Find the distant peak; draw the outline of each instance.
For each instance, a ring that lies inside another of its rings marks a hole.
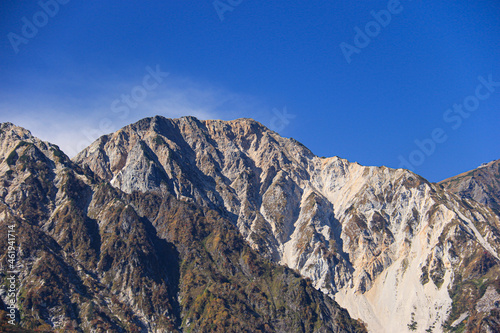
[[[238,118],[232,121],[235,122],[241,122],[250,123],[254,123],[261,124],[252,118]]]
[[[479,166],[477,167],[478,169],[481,168],[488,167],[499,161],[500,161],[500,160],[491,160],[493,161],[483,163]]]
[[[197,118],[194,116],[184,116],[182,117],[177,119],[173,119],[174,121],[177,120],[182,123],[187,123],[192,125],[195,124],[196,126],[200,126],[202,122]]]
[[[27,130],[14,124],[10,122],[2,122],[4,123],[0,123],[0,129],[5,130],[6,130],[14,128],[18,128],[23,129],[27,131]]]
[[[261,130],[271,130],[259,122],[251,118],[238,118],[236,119],[227,121],[221,120],[210,120],[213,121],[217,121],[225,123],[232,125],[244,126],[248,126],[255,129],[259,128]]]
[[[152,128],[155,130],[159,124],[166,123],[184,123],[195,124],[199,126],[203,126],[205,124],[214,124],[221,123],[219,124],[238,125],[243,126],[241,125],[249,126],[263,130],[270,130],[265,126],[259,122],[251,118],[239,118],[232,120],[223,120],[217,119],[201,120],[194,116],[190,115],[177,118],[169,118],[159,115],[155,115],[154,117],[150,117],[144,118],[132,124],[126,126],[123,128],[132,127],[141,130]]]
[[[33,137],[32,133],[28,130],[22,127],[16,125],[10,122],[3,122],[5,123],[0,123],[0,132],[5,132],[9,131],[17,136],[18,136],[23,139],[33,138]]]
[[[4,123],[0,123],[0,128],[3,129],[12,127],[17,126],[10,122],[2,122]]]
[[[188,115],[189,116],[184,116],[179,119],[183,119],[191,121],[199,121],[199,119],[194,116]]]

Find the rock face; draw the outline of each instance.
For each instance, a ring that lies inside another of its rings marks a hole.
[[[6,250],[0,253],[0,277],[3,282],[14,274],[19,324],[25,329],[47,332],[353,332],[365,332],[364,328],[333,300],[314,288],[311,282],[290,269],[270,262],[248,245],[232,222],[215,210],[195,204],[180,201],[168,193],[174,183],[158,161],[169,157],[156,155],[143,140],[127,145],[131,138],[122,133],[117,135],[118,142],[107,141],[111,145],[116,144],[111,160],[82,163],[83,168],[73,162],[56,146],[33,137],[28,131],[4,122],[0,127],[0,209],[0,249],[14,248],[15,258],[10,261]],[[0,329],[5,327],[6,304],[13,298],[3,289],[0,293]],[[15,240],[10,245],[6,230],[13,230]],[[198,200],[208,206],[210,198],[207,193],[206,201]],[[8,326],[11,332],[25,332]],[[169,174],[182,176],[178,169]],[[100,159],[110,158],[101,151]],[[121,170],[123,176],[111,176]],[[161,144],[154,136],[152,143]],[[116,187],[109,185],[110,177]]]
[[[99,139],[75,157],[74,162],[126,193],[153,193],[159,196],[170,194],[182,201],[197,204],[217,211],[234,224],[250,246],[271,261],[290,267],[311,280],[314,286],[340,303],[352,316],[366,322],[370,332],[443,331],[500,331],[500,317],[497,307],[488,308],[480,302],[488,287],[491,293],[500,289],[499,255],[500,251],[500,219],[492,210],[477,202],[459,197],[407,170],[362,166],[337,157],[319,158],[296,140],[283,138],[251,119],[200,121],[192,117],[169,119],[158,117],[144,119]]]
[[[488,206],[498,213],[500,215],[500,160],[496,160],[482,165],[478,168],[439,182],[440,185],[444,186],[447,190],[456,194],[464,198],[472,199]]]

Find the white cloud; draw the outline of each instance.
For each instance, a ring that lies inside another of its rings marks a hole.
[[[50,96],[46,94],[40,94],[31,98],[27,92],[21,92],[16,95],[3,96],[4,102],[0,104],[0,121],[10,121],[31,131],[35,136],[58,145],[65,153],[72,157],[100,136],[115,131],[124,126],[144,118],[159,115],[169,118],[176,118],[189,115],[202,119],[232,119],[242,117],[262,118],[260,116],[270,112],[271,108],[265,107],[256,98],[232,92],[222,88],[184,78],[180,78],[170,75],[159,85],[154,89],[147,91],[147,95],[142,99],[128,108],[127,112],[117,112],[112,107],[112,102],[119,99],[119,106],[127,106],[122,101],[122,95],[130,95],[134,88],[142,85],[142,76],[125,85],[122,81],[119,85],[111,83],[101,82],[99,92],[80,98],[73,96],[68,97],[68,91],[58,96]]]

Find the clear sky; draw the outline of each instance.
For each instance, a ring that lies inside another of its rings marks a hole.
[[[411,168],[431,181],[438,181],[500,157],[500,3],[496,1],[419,1],[415,0],[389,1],[257,1],[253,0],[155,1],[101,1],[49,0],[33,1],[1,0],[0,13],[0,121],[9,121],[30,129],[34,135],[57,144],[72,157],[93,139],[147,116],[160,115],[171,117],[194,115],[202,119],[254,118],[285,136],[297,139],[319,156],[338,156],[367,165]]]

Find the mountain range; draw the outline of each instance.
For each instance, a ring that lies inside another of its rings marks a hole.
[[[363,166],[338,157],[318,157],[296,140],[282,137],[252,119],[202,121],[190,116],[172,120],[158,116],[138,121],[95,141],[71,160],[57,146],[34,137],[27,130],[8,123],[0,124],[0,227],[5,230],[12,225],[16,235],[18,326],[28,330],[75,332],[275,332],[500,332],[500,268],[499,161],[493,161],[473,171],[433,184],[408,170]],[[7,251],[1,254],[2,280],[6,280]],[[8,294],[2,291],[0,307],[7,312]],[[7,236],[0,238],[0,248],[8,249]]]

